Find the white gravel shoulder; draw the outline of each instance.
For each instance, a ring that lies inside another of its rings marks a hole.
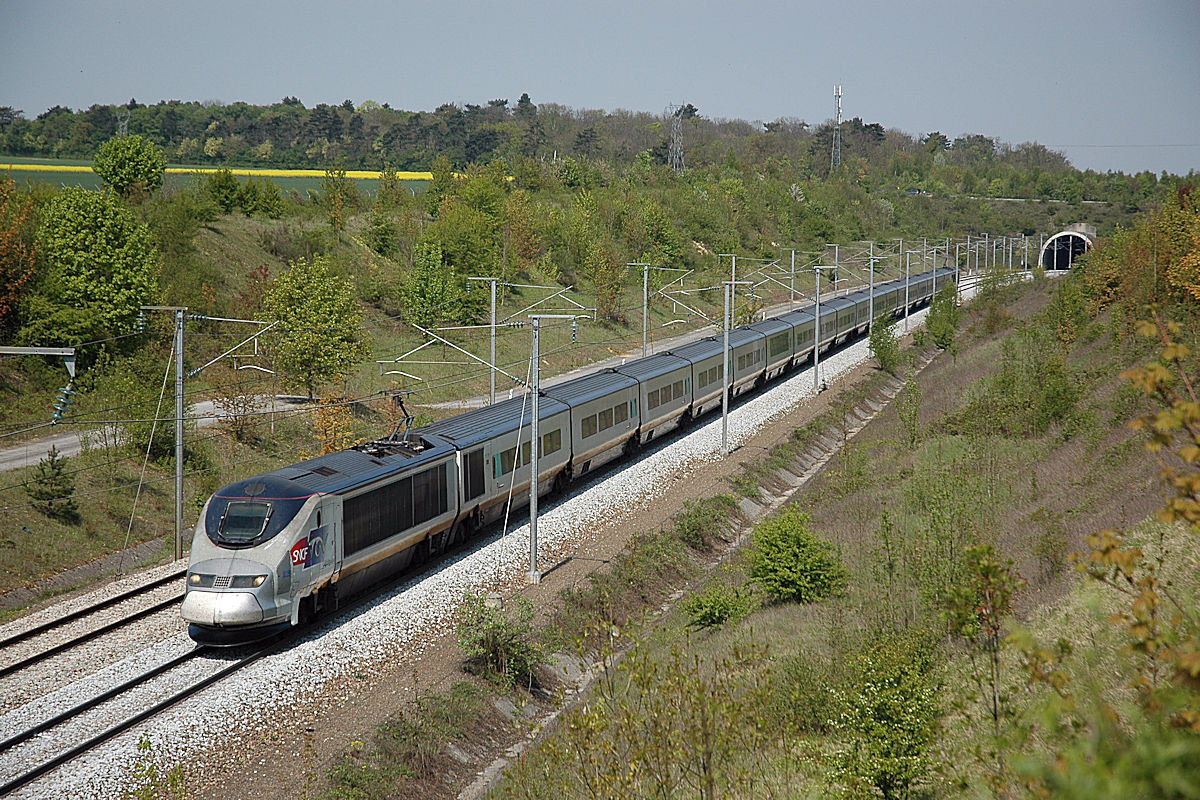
[[[294,710],[321,697],[339,679],[372,669],[381,662],[415,664],[432,638],[453,629],[457,611],[466,592],[508,591],[520,584],[528,567],[528,527],[527,523],[439,567],[360,610],[317,627],[284,652],[264,659],[14,794],[20,798],[119,798],[134,788],[132,770],[142,757],[136,746],[141,734],[149,735],[160,771],[179,763],[203,778],[203,754],[246,732],[264,732],[283,709]],[[539,564],[544,568],[614,521],[617,515],[634,513],[653,499],[669,481],[688,474],[699,463],[721,459],[721,414],[714,414],[702,426],[620,470],[583,487],[539,515]],[[0,717],[0,739],[26,729],[34,722],[93,695],[98,687],[112,685],[190,646],[180,620],[177,634],[146,643],[122,660],[32,700]],[[731,448],[746,440],[768,422],[813,398],[813,379],[810,367],[737,406],[728,417],[728,435]],[[820,361],[821,376],[829,381],[870,357],[864,339]],[[16,774],[33,765],[21,763],[49,749],[52,737],[39,737],[0,758],[0,773]],[[141,695],[109,714],[126,716],[144,708],[149,699]],[[222,666],[223,658],[201,658],[188,673]],[[926,310],[910,315],[910,328],[920,324]]]

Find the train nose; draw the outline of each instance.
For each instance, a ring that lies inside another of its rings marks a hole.
[[[271,606],[269,570],[265,565],[245,558],[217,558],[194,563],[189,568],[187,590],[181,609],[182,617],[190,623],[209,626],[236,626],[257,624],[264,621],[267,608]]]
[[[256,596],[250,592],[190,590],[185,596],[181,610],[183,618],[192,623],[215,626],[254,624],[262,622],[264,618],[264,612]]]

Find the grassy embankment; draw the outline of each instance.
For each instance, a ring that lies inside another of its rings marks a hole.
[[[1071,571],[1071,553],[1086,549],[1085,537],[1103,526],[1133,524],[1155,507],[1155,467],[1125,423],[1145,407],[1138,394],[1115,376],[1150,353],[1120,323],[1088,320],[1070,289],[1043,286],[999,292],[977,304],[955,360],[946,353],[796,497],[793,507],[807,515],[809,528],[832,545],[851,577],[843,595],[808,605],[763,602],[742,556],[721,569],[643,639],[581,709],[569,713],[558,731],[511,775],[497,797],[648,796],[691,788],[706,796],[912,796],[956,796],[978,792],[1013,793],[1053,762],[1055,749],[1069,738],[1041,716],[1053,709],[1087,727],[1087,703],[1132,703],[1130,656],[1122,651],[1123,632],[1106,621],[1120,599]],[[1003,629],[1021,644],[1001,644],[993,675],[987,653],[948,632],[944,611],[972,577],[967,549],[987,543],[1022,581]],[[1032,679],[1022,666],[1038,659],[1062,659],[1055,669],[1080,676],[1072,715],[1050,685]],[[1165,569],[1184,603],[1197,596],[1194,550],[1183,550]],[[1178,533],[1144,522],[1134,540],[1167,551],[1185,544]],[[1075,330],[1069,345],[1054,341],[1054,331]],[[724,624],[705,625],[725,608]]]

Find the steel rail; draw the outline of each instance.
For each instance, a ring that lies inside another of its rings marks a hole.
[[[0,678],[2,678],[111,632],[143,618],[182,602],[183,596],[179,595],[145,608],[45,650],[11,664],[0,669]]]
[[[22,632],[0,639],[0,650],[48,631],[152,590],[182,577],[186,574],[186,570],[178,570],[165,577],[126,591],[113,597],[34,627]]]

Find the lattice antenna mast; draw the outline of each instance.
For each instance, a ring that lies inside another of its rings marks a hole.
[[[671,120],[671,130],[668,157],[668,166],[681,175],[684,170],[683,135],[683,105],[670,104],[665,111]]]
[[[841,148],[842,144],[841,137],[842,111],[841,105],[842,89],[841,85],[834,86],[834,96],[836,109],[831,158],[831,173],[841,165]]]
[[[120,138],[126,138],[128,135],[128,126],[131,115],[131,110],[125,109],[116,113],[117,121],[117,136]]]

